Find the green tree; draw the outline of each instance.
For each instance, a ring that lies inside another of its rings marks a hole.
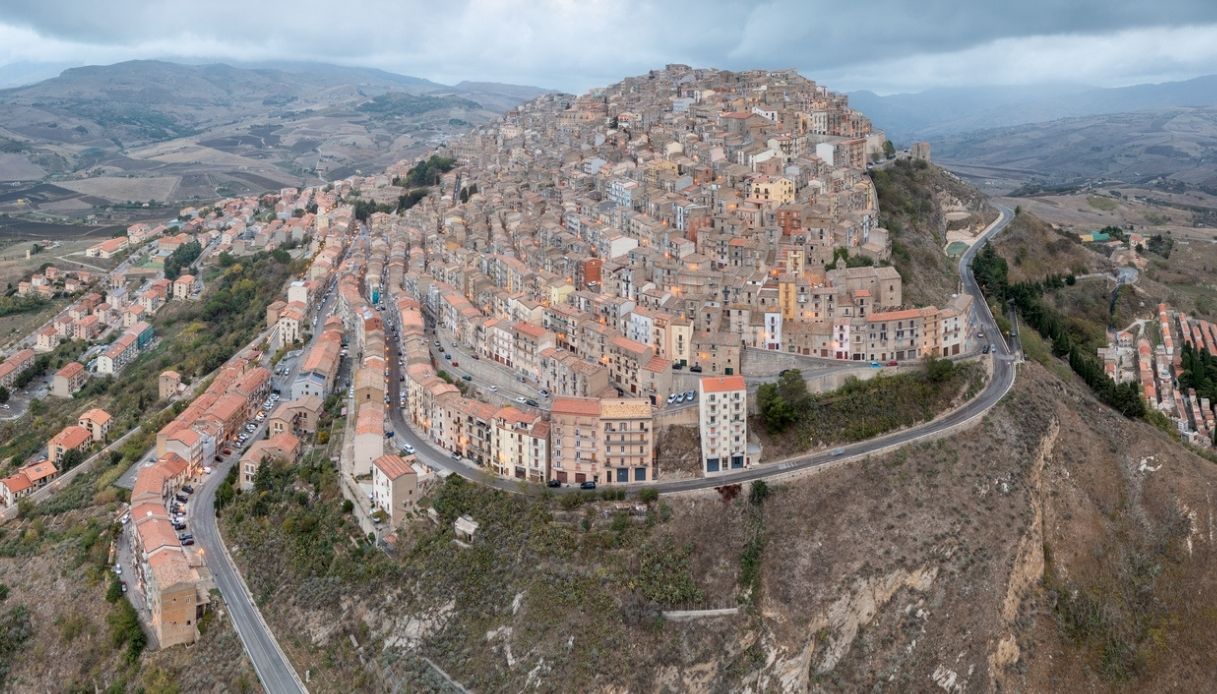
[[[886,158],[890,159],[895,156],[895,148],[893,144],[890,140],[885,140],[883,144],[883,153]]]
[[[182,244],[167,257],[164,262],[164,272],[167,279],[173,280],[180,276],[182,269],[189,266],[200,256],[202,248],[197,239]]]
[[[66,451],[59,461],[60,472],[65,472],[79,465],[85,458],[85,453],[77,449]]]
[[[786,430],[796,419],[796,410],[779,394],[779,388],[777,384],[762,384],[758,390],[757,395],[758,409],[763,423],[768,430],[775,433],[779,433]]]
[[[9,391],[5,386],[0,386],[0,405],[8,402],[11,396]]]

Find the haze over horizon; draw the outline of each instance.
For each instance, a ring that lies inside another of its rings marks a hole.
[[[376,2],[341,14],[329,3],[268,1],[254,4],[223,0],[202,5],[122,0],[101,4],[67,0],[48,2],[14,0],[0,5],[0,66],[25,67],[32,78],[43,79],[66,67],[144,59],[227,62],[312,61],[375,68],[451,83],[464,80],[508,82],[578,92],[672,62],[729,69],[791,67],[839,91],[868,90],[883,94],[919,91],[936,87],[1081,83],[1101,87],[1180,80],[1217,72],[1217,4],[1185,0],[1155,2],[1080,0],[1064,11],[1048,0],[1034,0],[1013,6],[995,2],[940,2],[914,8],[896,0],[880,0],[850,7],[797,0],[647,3],[640,0],[547,0],[522,7],[500,0],[472,0],[443,4]]]

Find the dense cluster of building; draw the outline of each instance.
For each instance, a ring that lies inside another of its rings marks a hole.
[[[1139,385],[1143,396],[1150,406],[1168,416],[1175,424],[1181,436],[1193,444],[1206,448],[1212,446],[1217,424],[1213,402],[1197,394],[1196,389],[1181,387],[1178,380],[1183,371],[1183,349],[1184,345],[1217,358],[1217,325],[1175,310],[1166,304],[1159,304],[1157,317],[1143,323],[1139,336],[1128,330],[1118,331],[1111,336],[1107,347],[1098,349],[1106,372],[1115,383],[1135,383]],[[1146,324],[1152,324],[1153,331]]]
[[[329,220],[330,239],[347,239],[337,271],[341,325],[328,321],[306,356],[307,376],[296,380],[292,397],[326,397],[333,388],[339,345],[354,341],[352,477],[376,474],[392,430],[388,409],[399,405],[410,425],[439,447],[504,477],[540,482],[617,484],[655,481],[655,438],[669,405],[700,394],[697,419],[705,475],[755,464],[748,454],[747,388],[739,372],[745,350],[758,349],[852,361],[895,360],[961,353],[971,308],[965,295],[940,308],[905,305],[900,275],[885,262],[891,254],[887,231],[878,225],[875,189],[865,170],[868,158],[881,150],[885,138],[839,96],[789,71],[733,73],[673,66],[578,97],[547,94],[451,144],[455,167],[440,178],[437,191],[399,216],[374,212],[363,227],[344,217]],[[553,398],[545,404],[517,405],[454,381],[437,367],[430,337],[437,337]],[[336,198],[397,199],[411,164],[403,162],[382,175],[337,181],[324,189]],[[286,335],[303,334],[307,300],[272,306],[268,313]],[[404,398],[389,403],[386,339],[398,341]],[[333,268],[336,256],[321,264],[322,276]],[[377,309],[393,311],[390,329]]]

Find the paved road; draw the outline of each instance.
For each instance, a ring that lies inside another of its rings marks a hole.
[[[303,692],[307,691],[255,605],[246,585],[227,550],[219,530],[214,509],[215,491],[232,465],[237,464],[238,456],[234,454],[212,472],[196,492],[190,517],[193,533],[228,608],[237,632],[261,682],[267,692]]]
[[[767,478],[880,452],[893,447],[942,434],[985,414],[1005,396],[1014,385],[1017,356],[1003,338],[994,341],[992,377],[982,392],[960,408],[932,421],[883,436],[825,451],[790,458],[708,478],[665,481],[632,486],[633,490],[648,487],[671,493],[697,490]],[[488,486],[512,492],[541,488],[521,485],[517,480],[500,478],[465,460],[457,461],[450,454],[420,437],[407,424],[400,408],[390,406],[390,418],[397,443],[405,442],[415,447],[418,459],[432,468],[460,475]],[[971,261],[982,246],[1006,228],[1015,215],[1008,207],[996,205],[1001,215],[960,258],[959,267],[963,291],[973,296],[978,326],[990,335],[1002,336],[971,271]],[[395,357],[390,359],[390,394],[394,405],[398,402],[399,368]],[[396,350],[396,340],[390,340],[391,350]],[[559,491],[573,491],[572,487]]]

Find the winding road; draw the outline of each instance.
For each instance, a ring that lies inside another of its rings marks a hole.
[[[978,249],[1006,228],[1015,215],[1011,209],[997,205],[1000,216],[959,259],[962,290],[974,297],[979,328],[1000,338],[994,341],[992,377],[978,396],[952,412],[924,424],[829,451],[813,453],[707,478],[665,481],[636,486],[634,490],[649,487],[668,493],[693,491],[784,475],[832,463],[855,459],[912,442],[941,435],[983,416],[1009,392],[1015,381],[1017,355],[1003,339],[969,266]],[[204,557],[230,610],[237,631],[264,687],[271,692],[305,692],[304,686],[258,610],[219,533],[214,511],[215,490],[231,465],[236,464],[236,454],[220,465],[199,488],[192,511],[193,531],[205,553]],[[389,407],[396,442],[412,444],[419,459],[430,467],[508,492],[540,491],[541,487],[491,475],[470,461],[458,460],[420,436],[406,423],[400,407]],[[399,401],[401,384],[397,340],[387,340],[390,375],[388,390],[391,404]],[[384,319],[391,324],[395,317],[387,311]],[[578,488],[568,487],[556,491],[571,492]],[[322,309],[323,316],[330,306],[328,300]]]
[[[1011,208],[994,204],[1000,215],[960,257],[958,269],[963,291],[973,297],[978,327],[989,335],[1000,336],[993,343],[992,358],[993,366],[991,379],[977,396],[960,407],[931,421],[886,435],[825,451],[807,454],[711,477],[668,481],[631,485],[631,489],[653,488],[666,493],[694,491],[773,477],[877,453],[913,442],[942,435],[983,416],[1007,394],[1014,384],[1018,355],[1004,339],[972,273],[971,262],[980,248],[1007,227],[1015,215]],[[540,491],[540,486],[521,484],[519,480],[501,478],[464,459],[458,460],[423,437],[407,424],[400,408],[390,407],[390,417],[396,441],[408,443],[414,447],[416,457],[433,469],[460,475],[478,483],[509,492]],[[398,403],[400,382],[395,340],[390,340],[390,396],[393,403]],[[576,487],[565,487],[553,491],[566,492],[578,491]]]

